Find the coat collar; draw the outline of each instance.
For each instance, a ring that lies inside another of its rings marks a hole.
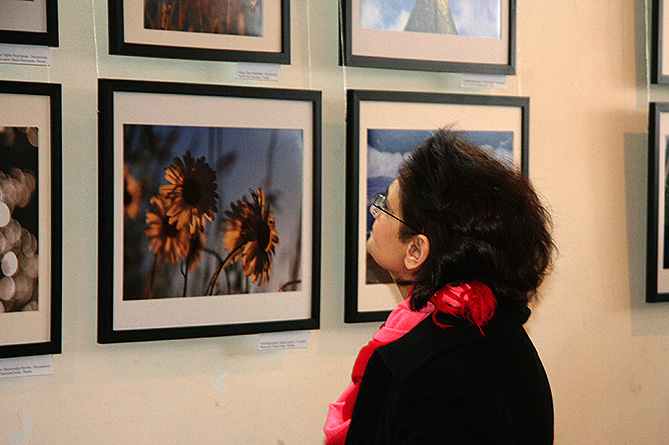
[[[437,325],[430,316],[426,318],[409,332],[399,339],[377,349],[391,372],[398,378],[412,370],[415,366],[431,356],[439,354],[448,349],[469,341],[477,341],[502,335],[522,327],[529,317],[531,310],[524,306],[507,308],[498,307],[493,317],[483,328],[483,334],[476,325],[470,323],[465,319],[441,312],[437,313],[437,321],[441,324],[449,325],[449,328],[443,328]]]

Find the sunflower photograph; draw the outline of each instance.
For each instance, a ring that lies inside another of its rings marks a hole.
[[[301,290],[302,174],[294,167],[302,164],[302,130],[283,129],[172,126],[124,124],[123,129],[123,221],[123,300],[195,297]]]

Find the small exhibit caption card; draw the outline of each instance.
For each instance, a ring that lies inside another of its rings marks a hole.
[[[0,378],[33,376],[40,375],[49,375],[53,374],[53,355],[41,355],[39,356],[20,357],[0,359]]]
[[[237,64],[237,79],[251,80],[279,81],[280,64],[251,63],[249,62],[241,62]]]
[[[0,44],[0,63],[30,65],[49,65],[49,47],[45,46],[22,45]]]
[[[470,74],[464,74],[462,77],[461,86],[468,88],[486,88],[505,89],[507,85],[507,76],[503,75]]]
[[[306,348],[308,343],[309,331],[293,331],[289,332],[283,332],[260,334],[259,337],[258,350],[272,350],[283,349]]]

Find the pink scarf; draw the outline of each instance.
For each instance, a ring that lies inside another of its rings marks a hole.
[[[354,364],[351,377],[352,381],[335,403],[330,404],[324,430],[326,437],[326,445],[335,445],[344,444],[346,437],[359,387],[367,362],[376,348],[396,340],[412,329],[431,313],[436,324],[443,328],[450,327],[436,321],[436,312],[445,312],[468,320],[481,329],[493,315],[496,304],[496,300],[489,288],[482,283],[475,281],[469,283],[445,286],[435,294],[424,308],[417,312],[410,309],[409,302],[410,298],[403,300],[374,335],[372,340],[361,349]]]
[[[477,326],[484,336],[482,328],[492,317],[496,308],[497,302],[492,292],[488,286],[478,281],[473,281],[468,283],[455,285],[448,285],[437,291],[431,299],[437,309],[432,312],[433,322],[443,328],[451,327],[438,322],[436,318],[437,312],[442,312],[466,319],[471,323]]]

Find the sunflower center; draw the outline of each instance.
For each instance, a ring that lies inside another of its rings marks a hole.
[[[179,233],[179,229],[178,231],[175,224],[170,224],[168,218],[163,218],[162,221],[162,230],[165,236],[165,237],[172,238],[176,238]]]
[[[262,220],[257,223],[256,227],[257,241],[258,246],[262,251],[266,250],[269,244],[271,231],[268,224]]]
[[[199,203],[203,195],[203,191],[202,186],[198,179],[192,176],[188,176],[184,178],[182,189],[182,196],[185,203],[191,205],[195,205]]]
[[[127,206],[132,202],[133,198],[132,194],[130,193],[128,189],[127,180],[124,180],[124,205]]]

